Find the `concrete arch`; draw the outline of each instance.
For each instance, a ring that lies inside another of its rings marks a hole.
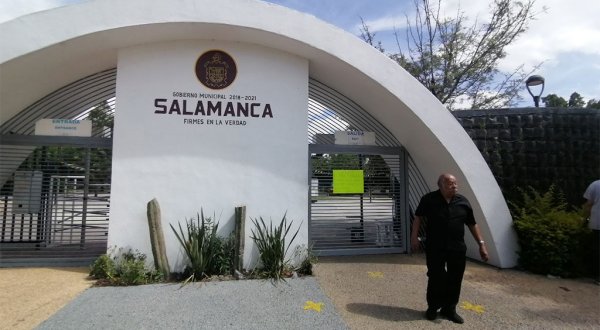
[[[242,1],[230,0],[215,1],[196,0],[156,1],[150,6],[143,0],[97,0],[59,8],[22,17],[0,24],[0,110],[0,125],[38,99],[59,88],[82,77],[117,66],[117,50],[137,45],[176,40],[216,40],[248,43],[283,51],[308,60],[310,76],[328,85],[352,99],[385,126],[406,148],[433,189],[438,175],[443,172],[455,173],[461,184],[461,192],[471,200],[474,210],[490,249],[490,263],[500,267],[513,267],[516,263],[516,238],[511,226],[512,221],[504,198],[488,166],[471,140],[454,118],[434,96],[398,65],[354,36],[308,15],[279,6],[253,0]],[[468,238],[469,256],[476,257],[477,251],[475,243]]]

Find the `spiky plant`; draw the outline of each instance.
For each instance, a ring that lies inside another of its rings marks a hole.
[[[273,226],[272,222],[267,226],[263,218],[251,219],[255,228],[251,230],[252,235],[251,237],[257,246],[261,263],[260,271],[265,277],[277,280],[283,279],[284,273],[289,263],[285,258],[290,247],[299,232],[300,226],[287,242],[287,238],[291,228],[293,221],[288,224],[285,213],[279,225]]]
[[[213,222],[210,217],[205,217],[201,208],[201,213],[197,215],[196,221],[193,218],[186,222],[186,229],[185,233],[179,222],[179,233],[172,224],[170,225],[177,238],[184,250],[189,262],[185,272],[191,275],[185,282],[199,280],[212,275],[216,272],[219,267],[216,263],[217,257],[222,251],[220,238],[217,235],[218,224]]]

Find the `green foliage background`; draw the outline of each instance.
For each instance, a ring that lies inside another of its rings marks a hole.
[[[511,204],[513,215],[514,227],[517,233],[520,246],[519,257],[519,265],[526,270],[536,273],[567,277],[583,276],[588,274],[587,264],[585,258],[589,253],[591,238],[591,233],[581,215],[581,210],[568,210],[568,205],[564,202],[564,198],[557,192],[555,187],[551,186],[548,191],[542,194],[529,187],[527,191],[521,189],[522,199]]]

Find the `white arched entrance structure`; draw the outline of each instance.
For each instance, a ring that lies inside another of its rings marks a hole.
[[[40,98],[76,80],[117,66],[119,53],[132,47],[169,43],[180,44],[186,41],[216,41],[230,44],[243,43],[288,54],[307,62],[309,76],[346,95],[386,127],[408,151],[433,190],[439,173],[453,172],[459,180],[461,192],[470,199],[483,234],[488,242],[491,264],[504,268],[516,265],[516,237],[511,227],[512,222],[506,203],[492,174],[480,153],[457,121],[432,94],[398,65],[354,36],[308,15],[263,2],[226,0],[216,2],[200,0],[155,1],[150,5],[144,0],[100,0],[86,2],[25,16],[0,24],[0,125]],[[477,247],[468,237],[469,255],[477,259]]]

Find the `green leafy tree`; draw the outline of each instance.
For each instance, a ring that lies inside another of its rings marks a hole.
[[[525,78],[530,72],[525,72],[522,65],[508,73],[501,72],[498,68],[499,61],[506,56],[505,48],[515,41],[519,36],[527,30],[529,22],[534,18],[533,8],[534,0],[519,1],[509,0],[494,0],[490,6],[490,17],[483,23],[477,20],[471,24],[462,10],[454,17],[444,17],[440,14],[441,0],[434,4],[429,0],[414,0],[416,11],[414,19],[407,18],[408,25],[404,49],[400,37],[396,31],[398,53],[387,54],[424,85],[450,110],[461,107],[460,100],[466,97],[472,109],[491,108],[510,106],[520,99],[519,93],[522,89],[522,84]],[[381,45],[374,40],[374,35],[363,21],[361,36],[365,41],[382,51]]]
[[[546,107],[553,107],[564,108],[568,107],[568,102],[563,98],[555,94],[549,94],[545,97],[542,97],[542,101],[543,101]]]
[[[548,94],[546,97],[542,97],[542,101],[543,101],[546,107],[569,108],[583,108],[600,109],[600,101],[593,99],[589,100],[586,105],[586,103],[581,95],[577,92],[573,92],[570,96],[568,101],[561,97],[555,94]]]
[[[587,102],[586,108],[596,109],[600,109],[600,100],[592,99]]]
[[[573,92],[570,96],[568,104],[569,107],[573,107],[582,108],[585,106],[585,102],[580,94],[576,92]]]
[[[378,50],[383,53],[385,53],[385,49],[384,49],[381,41],[375,39],[376,33],[371,31],[370,31],[369,27],[361,17],[362,30],[361,28],[360,34],[361,33],[360,37],[370,45],[374,47]]]
[[[390,169],[388,165],[382,156],[378,155],[371,155],[366,158],[363,168],[364,169],[365,183],[366,188],[370,191],[375,191],[381,189],[388,189],[390,181],[391,173]]]
[[[106,135],[112,136],[112,132],[114,125],[114,112],[112,108],[107,100],[105,100],[90,111],[87,119],[91,120],[94,132],[101,132],[108,129],[108,134]]]

